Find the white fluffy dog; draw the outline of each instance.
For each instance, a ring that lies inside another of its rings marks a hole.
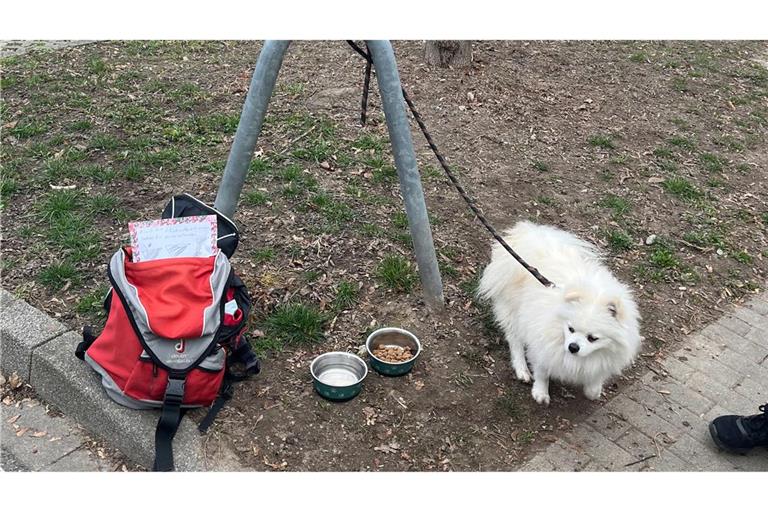
[[[543,286],[498,243],[494,243],[491,263],[485,268],[478,290],[480,296],[491,300],[496,321],[503,331],[510,347],[512,366],[518,379],[528,383],[531,379],[526,357],[533,371],[532,397],[540,404],[549,404],[549,378],[566,383],[582,386],[586,397],[593,400],[600,398],[605,380],[618,373],[632,362],[640,347],[639,321],[640,315],[629,288],[617,280],[601,262],[598,248],[558,228],[521,221],[503,234],[504,239],[528,263],[557,285],[555,289]]]

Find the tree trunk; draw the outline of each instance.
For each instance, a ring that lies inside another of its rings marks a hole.
[[[470,65],[472,61],[472,45],[471,41],[461,41],[440,40],[436,41],[427,41],[425,47],[425,57],[426,61],[429,65],[444,68],[449,67],[465,67]]]

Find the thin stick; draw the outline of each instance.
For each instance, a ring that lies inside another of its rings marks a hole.
[[[654,454],[649,456],[648,456],[636,461],[626,464],[625,463],[625,467],[627,467],[644,462],[650,459],[657,457],[658,456]]]

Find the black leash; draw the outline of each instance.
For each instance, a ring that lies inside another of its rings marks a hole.
[[[473,212],[491,234],[507,251],[518,262],[542,284],[547,287],[552,287],[556,285],[545,277],[534,267],[525,262],[506,242],[497,232],[486,218],[474,201],[466,192],[451,171],[447,163],[435,144],[422,119],[404,88],[401,88],[403,97],[429,145],[449,179]],[[348,40],[349,45],[366,60],[365,79],[364,83],[361,122],[365,126],[367,103],[369,90],[372,61],[370,53],[362,50],[354,41]]]

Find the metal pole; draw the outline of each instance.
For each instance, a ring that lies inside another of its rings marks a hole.
[[[290,41],[265,41],[257,61],[233,143],[214,205],[220,212],[229,217],[233,216],[256,146],[257,141],[284,56]]]
[[[426,303],[432,310],[442,310],[444,306],[443,288],[418,169],[399,75],[392,46],[389,41],[367,41],[376,71],[378,84],[403,197]]]

